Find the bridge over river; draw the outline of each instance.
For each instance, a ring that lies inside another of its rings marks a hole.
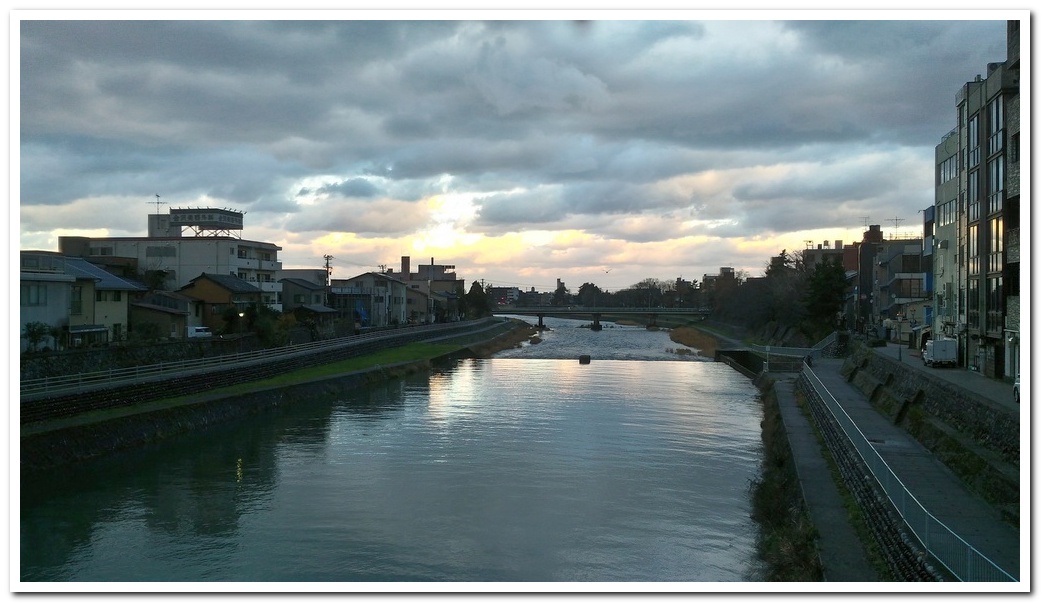
[[[617,316],[638,316],[649,319],[649,326],[655,326],[658,317],[663,315],[674,316],[686,316],[703,319],[710,315],[710,310],[706,308],[676,308],[654,307],[637,308],[621,307],[571,306],[537,306],[533,307],[522,307],[502,308],[496,314],[507,314],[529,316],[538,316],[538,327],[544,327],[543,320],[545,316],[566,317],[591,317],[593,321],[592,330],[602,330],[600,320],[604,315]]]

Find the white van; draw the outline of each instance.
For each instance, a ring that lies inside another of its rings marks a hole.
[[[210,338],[213,334],[209,327],[203,326],[188,326],[186,334],[188,338]]]

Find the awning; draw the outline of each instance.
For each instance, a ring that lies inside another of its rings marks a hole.
[[[300,307],[310,312],[319,313],[334,313],[338,312],[334,309],[326,306],[320,305],[307,304],[309,305],[303,305]]]
[[[108,332],[108,327],[104,325],[81,325],[77,326],[69,326],[69,333],[75,334],[97,332]]]

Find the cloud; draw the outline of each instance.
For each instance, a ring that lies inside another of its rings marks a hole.
[[[726,264],[758,272],[770,256],[806,237],[845,238],[869,215],[873,224],[901,215],[907,228],[917,220],[916,210],[932,203],[933,148],[956,123],[954,96],[964,83],[1006,55],[1004,20],[759,21],[661,20],[376,21],[42,20],[18,20],[21,245],[43,245],[61,229],[143,234],[156,193],[171,207],[210,204],[247,211],[245,238],[267,238],[282,246],[283,265],[312,264],[325,253],[388,265],[418,246],[484,278],[509,281],[512,273],[551,287],[557,274],[577,278],[612,260],[610,279],[674,278],[676,273],[703,274]]]

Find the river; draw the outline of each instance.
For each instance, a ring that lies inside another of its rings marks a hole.
[[[548,319],[542,342],[500,352],[488,360],[471,359],[357,390],[340,400],[301,400],[281,410],[141,449],[117,454],[21,483],[19,569],[21,583],[73,582],[168,583],[174,591],[191,583],[242,582],[344,585],[400,583],[667,583],[672,585],[758,581],[761,569],[755,553],[756,525],[750,518],[750,489],[761,463],[760,405],[756,388],[732,368],[677,352],[666,333],[610,324],[596,333],[574,320]],[[580,353],[592,356],[589,365],[578,362]]]

